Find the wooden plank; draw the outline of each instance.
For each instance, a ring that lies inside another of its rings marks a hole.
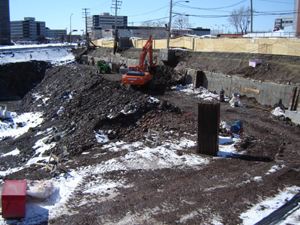
[[[210,103],[199,103],[198,106],[198,143],[197,152],[201,154],[205,154],[215,156],[217,156],[219,143],[218,145],[219,124],[220,120],[220,102],[214,103],[208,102]]]
[[[297,96],[295,100],[294,107],[293,106],[293,111],[298,111],[298,110],[300,103],[299,101],[300,89],[298,89]]]
[[[288,108],[289,108],[290,111],[293,111],[294,107],[297,94],[298,90],[298,88],[296,87],[294,92],[292,94],[292,99],[290,103]]]

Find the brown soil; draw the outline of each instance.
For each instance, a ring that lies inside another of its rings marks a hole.
[[[264,81],[268,81],[285,84],[298,85],[300,84],[300,78],[299,74],[300,68],[300,58],[296,56],[287,56],[275,55],[257,54],[235,53],[209,52],[201,52],[179,51],[175,52],[178,62],[186,62],[186,67],[200,70],[226,74],[227,75],[232,75]],[[249,59],[262,59],[263,63],[258,65],[254,68],[249,66]]]
[[[247,152],[239,158],[218,158],[202,155],[212,162],[197,168],[177,168],[153,170],[121,171],[102,174],[106,179],[116,179],[125,180],[134,186],[118,190],[120,194],[112,199],[103,200],[103,196],[84,194],[79,186],[68,203],[68,208],[72,215],[64,215],[50,221],[49,224],[116,224],[128,215],[133,215],[131,224],[211,224],[213,218],[219,218],[222,224],[238,224],[242,222],[239,215],[264,198],[273,196],[287,186],[300,185],[299,173],[300,169],[300,145],[299,141],[300,127],[292,123],[286,118],[273,116],[269,111],[254,107],[242,108],[231,108],[227,102],[221,103],[221,119],[230,124],[239,119],[244,123],[244,132],[241,143],[236,146],[238,152]],[[24,97],[18,108],[18,112],[34,111],[44,111],[45,120],[42,125],[14,140],[8,138],[1,142],[0,151],[5,153],[17,148],[21,150],[20,156],[0,157],[1,170],[22,165],[35,153],[31,146],[44,136],[35,134],[50,127],[53,131],[49,142],[57,142],[53,153],[63,158],[61,174],[70,169],[75,169],[81,166],[94,165],[127,153],[126,150],[111,154],[99,154],[105,152],[101,144],[96,142],[93,131],[100,129],[107,134],[112,142],[121,140],[127,142],[143,141],[148,129],[174,132],[166,134],[162,132],[162,140],[172,139],[179,141],[181,137],[196,140],[198,102],[203,101],[195,96],[167,89],[163,95],[155,95],[162,103],[153,103],[147,90],[136,91],[120,82],[121,74],[96,74],[95,68],[85,65],[70,65],[55,67],[47,71],[44,80]],[[186,60],[186,66],[208,70],[220,71],[220,65],[225,68],[228,63],[224,58],[221,65],[218,61],[224,56],[216,57],[211,66],[204,59],[196,65],[198,59],[183,52],[178,59]],[[45,173],[43,169],[37,166],[31,167],[9,175],[3,179],[40,179],[52,177],[51,173]],[[46,105],[40,100],[36,101],[32,96],[33,92],[50,98]],[[195,151],[195,147],[178,150],[177,155],[183,155]],[[274,164],[283,168],[268,175],[266,173]],[[242,98],[242,103],[260,106],[252,99]],[[119,112],[123,109],[128,110],[136,108],[135,114],[123,114]],[[261,182],[250,179],[257,176],[263,177]],[[235,66],[228,66],[227,71],[234,71]],[[96,177],[86,177],[85,182],[89,182]],[[81,155],[82,151],[90,151],[90,155]],[[184,220],[185,215],[195,215],[189,219]],[[298,78],[293,77],[293,82],[299,82]],[[246,67],[241,66],[240,72]],[[68,97],[71,92],[72,98]]]

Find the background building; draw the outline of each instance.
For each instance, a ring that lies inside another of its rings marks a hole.
[[[165,27],[151,27],[131,26],[118,26],[118,37],[132,37],[143,38],[148,39],[150,34],[151,35],[156,39],[165,38],[167,37],[167,32]],[[197,27],[199,28],[181,29],[176,29],[178,28],[171,29],[171,35],[172,37],[176,37],[186,35],[198,35],[196,36],[209,35],[210,33],[210,29],[205,29],[201,28]],[[92,31],[91,39],[94,40],[104,38],[110,39],[114,38],[114,26],[102,26],[104,27],[93,28]]]
[[[0,45],[10,45],[11,43],[10,24],[9,4],[9,0],[0,0]]]
[[[20,21],[12,21],[10,22],[10,26],[11,36],[14,41],[31,41],[42,40],[47,38],[55,41],[66,40],[67,30],[63,29],[52,30],[46,27],[46,23],[43,21],[35,21],[35,17],[25,17],[24,20]]]
[[[149,35],[153,35],[154,38],[166,38],[167,33],[165,27],[149,27],[129,26],[118,26],[118,37],[128,37],[149,38]],[[111,39],[114,38],[114,26],[103,26],[105,27],[100,27],[92,30],[92,40],[103,38]]]
[[[91,37],[92,31],[94,29],[100,28],[102,27],[111,26],[115,24],[115,16],[111,15],[108,13],[101,13],[100,15],[96,15],[88,16],[87,19],[87,31]],[[127,25],[128,21],[127,16],[117,16],[117,26],[127,27]]]
[[[67,30],[65,29],[51,29],[47,27],[46,28],[46,38],[52,40],[54,42],[67,41]]]
[[[35,21],[35,17],[25,17],[23,21],[12,21],[10,22],[11,28],[11,35],[12,39],[17,40],[15,39],[29,40],[27,41],[33,40],[37,40],[37,38],[46,36],[46,31],[45,22],[39,21]]]
[[[275,19],[275,25],[273,30],[275,31],[276,30],[281,30],[288,26],[293,25],[293,18],[279,18]]]

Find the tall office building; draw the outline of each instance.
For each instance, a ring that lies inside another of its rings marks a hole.
[[[23,40],[35,40],[39,37],[45,37],[46,35],[46,31],[45,22],[41,21],[35,21],[35,18],[33,17],[25,17],[23,21],[12,21],[10,22],[11,30],[11,35],[13,39],[18,38],[22,39]]]
[[[96,15],[88,16],[87,19],[87,31],[90,35],[91,33],[93,28],[98,28],[108,26],[114,26],[115,22],[115,16],[108,13],[101,13],[100,15]],[[127,25],[128,21],[127,16],[117,16],[117,26],[127,27]]]
[[[0,0],[0,45],[10,45],[11,43],[10,24],[9,4],[9,0]]]

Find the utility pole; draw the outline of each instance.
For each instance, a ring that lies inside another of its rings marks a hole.
[[[173,2],[174,1],[170,0],[170,6],[169,21],[168,25],[167,40],[167,49],[169,49],[170,36],[171,28],[172,12]],[[182,2],[189,3],[189,1],[187,0],[180,0],[178,1],[177,1],[173,4],[175,5],[177,3]]]
[[[70,36],[69,41],[70,39],[70,45],[72,42],[72,37],[71,39],[72,33],[71,22],[71,18],[73,14],[73,12],[70,16],[70,30],[69,34]]]
[[[251,33],[253,33],[253,2],[252,1],[254,0],[250,0],[251,2]]]
[[[172,12],[172,7],[173,5],[172,0],[170,0],[170,8],[169,21],[168,25],[167,40],[167,49],[169,49],[169,45],[170,37],[171,26]]]
[[[89,36],[87,28],[87,17],[89,14],[88,10],[91,10],[88,8],[84,8],[81,10],[84,10],[83,14],[83,18],[85,18],[85,23],[86,37],[86,45],[88,49],[89,47]]]
[[[114,35],[115,33],[114,38],[114,48],[113,53],[115,54],[117,49],[118,37],[117,21],[117,10],[120,9],[121,5],[122,2],[117,0],[112,0],[112,6],[113,4],[112,9],[114,6],[115,12],[115,16],[114,31],[115,29]]]

